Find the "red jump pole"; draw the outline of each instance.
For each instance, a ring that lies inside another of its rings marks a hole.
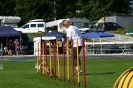
[[[65,82],[65,45],[64,40],[62,44],[63,56],[63,72],[62,77],[63,75],[63,79]]]
[[[75,86],[74,77],[74,47],[73,46],[74,44],[72,39],[72,81]]]
[[[84,39],[82,39],[82,56],[83,60],[82,58],[83,62],[82,60],[83,67],[83,71],[84,81],[84,88],[86,88],[86,73],[85,60],[85,56],[84,45],[85,47],[84,43]]]
[[[54,40],[54,77],[56,80],[56,42]]]
[[[45,42],[43,40],[42,45],[42,56],[43,54],[42,59],[42,75],[44,76],[45,75],[44,70],[45,72],[44,65],[45,67],[44,58],[44,44]]]
[[[45,57],[46,53],[46,48],[45,50],[46,46],[46,42],[44,40],[44,43],[43,48],[44,46],[43,50],[44,54],[43,53],[44,57],[43,55],[44,61],[43,59],[44,63],[43,61],[44,65],[44,77],[46,74],[45,69],[46,59],[46,55]]]
[[[48,62],[47,57],[48,59],[47,52],[47,41],[45,41],[45,62],[46,60],[45,66],[48,65]],[[48,78],[47,72],[45,70],[45,76],[46,74]]]

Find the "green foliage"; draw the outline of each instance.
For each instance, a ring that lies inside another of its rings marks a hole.
[[[53,5],[50,1],[42,0],[41,1],[35,0],[27,0],[29,1],[25,0],[16,0],[15,3],[16,3],[16,7],[14,8],[16,12],[17,15],[21,17],[22,21],[20,22],[25,23],[26,23],[30,20],[35,19],[44,19],[45,21],[50,20],[48,19],[52,17],[51,14],[53,14],[53,6],[51,5]]]
[[[0,0],[0,16],[1,16],[5,15],[3,16],[12,15],[17,15],[15,12],[14,8],[15,6],[14,0]]]
[[[20,24],[18,25],[22,26],[25,22],[26,24],[29,20],[36,19],[43,19],[47,22],[48,21],[52,21],[55,19],[70,18],[74,17],[85,18],[89,19],[91,21],[99,20],[102,17],[106,15],[110,15],[114,13],[130,14],[132,11],[131,7],[128,7],[131,5],[130,1],[133,1],[133,0],[102,0],[104,1],[98,0],[80,0],[76,1],[72,0],[36,0],[0,0],[0,9],[1,7],[0,15],[3,15],[8,16],[13,15],[20,16],[22,19]]]
[[[133,29],[133,21],[130,26],[131,26],[131,29]],[[129,30],[130,30],[130,29],[129,28]]]

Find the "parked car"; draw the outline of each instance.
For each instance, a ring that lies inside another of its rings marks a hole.
[[[82,28],[78,29],[82,32],[85,32],[96,31],[96,26],[92,25],[91,25],[87,28]]]
[[[103,23],[99,23],[97,27],[97,31],[114,31],[119,28],[124,28],[116,23],[112,22],[105,22]]]
[[[110,47],[106,50],[105,51],[106,54],[118,53],[122,53],[123,52],[123,48],[119,48],[119,46],[117,46],[111,45],[113,46],[108,46]]]
[[[78,30],[82,32],[80,33],[85,32],[86,32],[90,29],[88,28],[81,28]]]
[[[96,27],[97,27],[97,26],[99,22],[97,21],[92,21],[94,22],[90,23],[92,25]]]

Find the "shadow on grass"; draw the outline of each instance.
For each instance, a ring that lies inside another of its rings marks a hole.
[[[89,73],[85,75],[98,75],[109,74],[113,74],[117,72],[105,72],[103,73]]]

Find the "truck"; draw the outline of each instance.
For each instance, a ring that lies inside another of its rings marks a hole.
[[[0,26],[10,26],[14,28],[18,28],[18,24],[21,20],[22,19],[18,16],[0,16]]]
[[[29,22],[25,24],[21,27],[15,30],[20,31],[23,33],[32,33],[43,32],[47,32],[48,31],[47,28],[56,26],[59,33],[60,32],[65,32],[65,28],[63,27],[61,23],[64,19],[61,19],[49,22],[44,22],[44,20],[42,19],[33,19],[35,20],[30,20]],[[80,18],[67,18],[66,20],[70,21],[73,25],[78,27],[79,28],[83,28],[89,26],[89,20],[88,19]]]

